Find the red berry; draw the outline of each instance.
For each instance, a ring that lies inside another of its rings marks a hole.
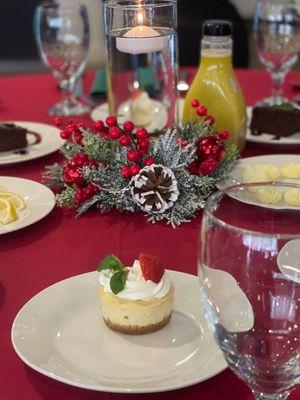
[[[73,157],[75,162],[77,166],[82,167],[88,160],[88,155],[84,153],[78,153],[73,155],[75,156]]]
[[[74,139],[76,143],[81,145],[82,143],[83,135],[80,133],[75,133],[74,135]]]
[[[77,204],[79,204],[86,200],[85,199],[84,189],[80,188],[79,187],[76,191],[75,196],[75,200]]]
[[[70,136],[69,132],[65,129],[63,130],[62,130],[60,134],[61,138],[66,140],[70,138]]]
[[[103,132],[103,131],[105,127],[104,122],[101,120],[97,120],[99,121],[96,121],[94,126],[97,131],[99,132]]]
[[[111,115],[107,117],[106,120],[106,124],[108,127],[112,127],[117,125],[117,118]]]
[[[197,99],[193,99],[191,102],[191,106],[194,108],[200,107],[199,106],[200,104],[198,100]]]
[[[60,117],[55,117],[54,120],[55,125],[58,127],[61,127],[59,126],[63,125],[63,119]]]
[[[131,176],[135,176],[136,175],[140,172],[141,168],[138,164],[135,164],[130,167]]]
[[[144,128],[139,128],[138,130],[137,128],[136,134],[137,138],[141,139],[145,139],[149,137],[149,135],[148,131]]]
[[[131,141],[131,140],[130,136],[126,135],[122,135],[119,140],[120,145],[125,147],[129,146],[129,145]]]
[[[199,105],[196,109],[196,111],[197,115],[201,116],[205,116],[207,113],[207,108],[203,105]]]
[[[90,185],[92,189],[94,194],[98,193],[100,189],[99,186],[98,186],[94,184],[88,184]]]
[[[213,158],[210,158],[200,164],[199,168],[199,172],[203,175],[210,175],[215,169],[218,163],[218,161]]]
[[[138,151],[134,149],[130,149],[129,151],[128,149],[127,156],[127,160],[131,162],[135,162],[138,161],[140,156],[139,157],[139,153]]]
[[[116,126],[112,126],[109,130],[109,135],[111,139],[116,140],[120,138],[122,134],[122,130],[118,127]]]
[[[159,283],[164,273],[165,269],[161,260],[158,256],[151,254],[144,253],[140,253],[139,256],[140,265],[144,279],[146,280],[150,280],[156,283]]]
[[[196,160],[195,160],[191,162],[188,167],[188,171],[192,174],[195,175],[199,175],[199,162]]]
[[[90,160],[87,162],[87,166],[91,168],[92,167],[97,167],[98,166],[96,161],[94,160]]]
[[[215,119],[214,116],[210,115],[207,115],[205,119],[205,121],[209,121],[212,125],[213,124],[215,123]]]
[[[219,138],[223,139],[225,140],[229,138],[230,134],[228,131],[224,130],[222,132],[221,130],[218,134]]]
[[[134,125],[132,121],[126,121],[123,126],[124,130],[124,131],[129,132],[129,133],[133,131],[135,126]]]
[[[70,135],[78,133],[80,134],[80,132],[76,124],[72,123],[70,124],[65,128],[67,132],[69,132]]]
[[[93,196],[94,192],[92,187],[88,184],[84,189],[84,193],[86,194],[87,198],[91,198]]]
[[[66,183],[70,185],[77,184],[75,185],[81,186],[85,184],[85,182],[81,175],[81,171],[76,167],[72,166],[68,163],[64,168],[63,173],[63,178]]]
[[[145,166],[152,166],[150,165],[154,164],[155,161],[154,161],[153,157],[148,157],[143,160]]]
[[[138,143],[139,149],[144,150],[148,150],[150,143],[149,139],[140,139]]]
[[[143,156],[147,154],[148,152],[148,148],[146,149],[139,149],[139,152],[140,156]]]
[[[122,177],[125,179],[127,179],[131,178],[131,170],[130,166],[123,166],[121,170]]]
[[[182,147],[186,147],[189,143],[189,142],[184,140],[180,138],[179,138],[175,140],[177,141],[175,142],[180,143],[178,144]]]

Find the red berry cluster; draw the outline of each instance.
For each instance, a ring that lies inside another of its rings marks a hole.
[[[99,191],[99,187],[93,184],[87,183],[82,176],[82,166],[96,167],[98,166],[97,162],[89,159],[88,155],[84,153],[75,153],[72,160],[68,161],[66,165],[63,170],[63,178],[65,183],[70,186],[75,185],[79,187],[76,189],[75,200],[76,204],[79,204],[87,200]]]
[[[126,156],[127,160],[130,164],[122,167],[121,172],[123,179],[129,179],[138,174],[142,167],[147,165],[151,165],[155,162],[153,158],[147,155],[150,146],[149,133],[145,128],[138,128],[134,133],[135,125],[130,121],[126,121],[121,128],[118,124],[117,118],[113,116],[108,116],[104,122],[100,120],[96,122],[95,129],[102,134],[102,137],[109,138],[114,141],[118,141],[120,146],[128,148]]]
[[[201,174],[204,175],[210,175],[215,169],[220,161],[224,158],[225,154],[225,145],[223,141],[227,139],[230,135],[226,130],[215,133],[214,135],[207,136],[199,139],[196,144],[196,154],[197,158],[189,165],[188,169],[190,173],[197,175]],[[200,116],[205,116],[205,119],[210,121],[211,125],[215,123],[215,119],[212,115],[207,115],[207,111],[205,106],[201,105],[197,99],[194,99],[191,103],[192,107],[196,108],[196,113]]]
[[[208,115],[207,113],[207,109],[205,105],[201,105],[197,99],[193,99],[191,103],[192,106],[195,110],[198,116],[203,117],[205,121],[209,121],[212,125],[213,124],[215,123],[215,119],[212,115]]]
[[[68,140],[72,138],[77,144],[82,145],[82,141],[83,137],[81,130],[85,130],[86,128],[83,124],[79,123],[80,124],[76,124],[72,122],[67,122],[65,125],[63,121],[60,117],[56,117],[58,118],[55,118],[55,124],[59,127],[61,128],[60,136],[65,140]]]
[[[99,191],[99,187],[98,186],[94,184],[89,183],[83,188],[77,188],[75,196],[75,200],[76,204],[79,204],[89,199],[93,196]]]

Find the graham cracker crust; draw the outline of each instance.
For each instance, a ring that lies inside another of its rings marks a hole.
[[[152,333],[159,330],[169,323],[171,317],[171,313],[167,316],[157,324],[152,324],[142,327],[128,325],[130,326],[125,326],[113,323],[108,319],[104,319],[105,322],[108,327],[114,331],[118,332],[119,333],[131,335],[142,335]]]

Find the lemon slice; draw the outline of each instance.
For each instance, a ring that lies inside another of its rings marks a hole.
[[[0,190],[0,199],[5,199],[9,201],[17,210],[21,211],[25,209],[26,208],[26,204],[22,197],[16,194],[8,192],[1,192],[1,188]]]
[[[17,220],[17,215],[14,206],[6,199],[0,198],[0,223],[4,224],[5,225]]]

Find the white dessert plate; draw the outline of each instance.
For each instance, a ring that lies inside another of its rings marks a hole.
[[[253,166],[259,164],[271,164],[281,168],[284,164],[298,163],[300,164],[300,155],[279,154],[277,155],[267,155],[251,157],[245,158],[240,160],[236,168],[230,175],[228,179],[225,184],[217,186],[220,189],[226,187],[243,183],[243,174],[245,169],[247,165]],[[239,196],[231,196],[245,203],[263,207],[273,209],[287,209],[300,210],[300,207],[293,207],[288,205],[283,201],[276,204],[265,204],[258,201],[255,193],[247,192],[244,191],[239,193]],[[280,182],[285,182],[289,183],[300,184],[300,180],[286,180],[283,178],[279,178],[275,181]]]
[[[175,301],[174,310],[169,324],[159,331],[151,334],[135,336],[119,334],[107,328],[101,316],[98,294],[98,273],[93,272],[73,277],[52,285],[35,296],[21,309],[14,321],[11,334],[14,348],[21,359],[33,369],[51,378],[70,385],[92,390],[122,393],[141,393],[166,391],[186,387],[208,379],[224,370],[227,365],[207,325],[200,302],[198,277],[169,270],[171,279],[175,286]]]
[[[150,132],[157,130],[161,130],[166,126],[168,118],[167,110],[161,102],[152,99],[154,108],[153,115],[150,124],[143,126]],[[105,121],[106,118],[109,114],[109,110],[108,103],[103,103],[92,110],[91,115],[92,120],[96,121],[100,119]],[[118,112],[118,120],[121,125],[126,121],[131,119],[130,115],[129,100],[120,105]]]
[[[45,186],[35,181],[25,179],[12,177],[0,176],[0,187],[4,188],[9,192],[20,195],[25,201],[26,205],[26,209],[18,213],[18,219],[15,221],[6,225],[0,224],[0,235],[18,230],[38,222],[51,212],[55,205],[55,197],[52,191]]]
[[[20,121],[7,121],[5,122],[13,123],[17,125],[25,128],[29,131],[39,135],[40,141],[36,143],[36,138],[37,138],[34,134],[30,133],[27,134],[28,146],[25,148],[7,152],[0,152],[0,165],[4,165],[23,162],[39,158],[52,153],[58,150],[63,146],[65,142],[60,136],[60,130],[54,126],[49,125],[41,123],[34,122]]]
[[[276,145],[300,145],[300,132],[292,135],[288,137],[280,137],[279,139],[275,139],[273,135],[268,134],[254,135],[251,132],[250,128],[250,124],[252,116],[252,113],[253,107],[247,107],[248,126],[247,131],[247,135],[246,137],[247,141],[255,143],[269,144]]]

